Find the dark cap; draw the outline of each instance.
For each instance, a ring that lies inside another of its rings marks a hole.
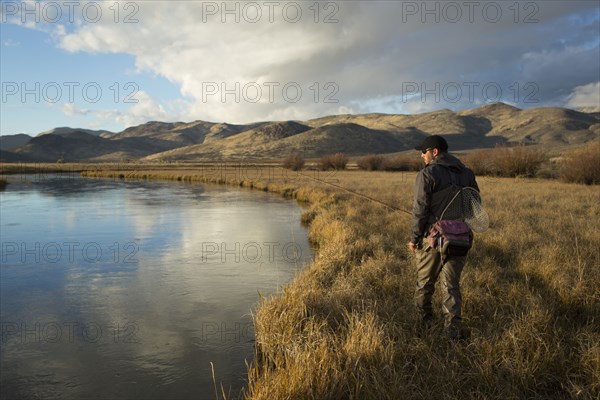
[[[415,147],[415,150],[424,151],[428,149],[436,148],[445,153],[448,149],[448,145],[446,140],[442,137],[438,135],[433,135],[426,137],[420,146]]]

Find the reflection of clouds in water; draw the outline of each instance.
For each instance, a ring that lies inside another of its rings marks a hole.
[[[257,263],[248,263],[236,248],[242,249],[245,243],[286,242],[294,239],[293,230],[297,239],[305,236],[299,225],[299,211],[296,206],[267,194],[251,193],[256,199],[231,191],[218,191],[199,207],[172,208],[167,210],[150,205],[142,206],[137,202],[138,212],[131,213],[138,233],[142,229],[157,232],[167,223],[170,234],[159,235],[163,241],[159,248],[141,248],[139,267],[129,287],[136,297],[135,303],[112,304],[111,308],[121,307],[129,311],[120,311],[138,323],[141,344],[132,348],[137,367],[152,372],[161,371],[162,378],[168,380],[175,369],[167,367],[177,359],[182,359],[191,353],[215,351],[239,353],[240,367],[244,355],[248,353],[247,342],[253,334],[243,327],[252,322],[248,315],[258,299],[257,289],[266,294],[279,283],[288,281],[294,271],[281,265],[268,265]],[[205,243],[217,243],[220,251],[232,251],[237,254],[225,254],[227,261],[222,264],[219,253],[216,260],[202,260]],[[295,225],[274,224],[274,220],[288,222],[295,217]],[[228,357],[213,355],[211,360],[220,359],[223,364]],[[143,304],[143,313],[137,308]],[[308,251],[307,243],[301,245]]]
[[[36,222],[42,230],[62,220],[63,227],[50,229],[53,239],[61,242],[71,235],[100,242],[103,246],[118,241],[121,246],[128,240],[139,244],[136,263],[124,264],[122,252],[117,264],[106,258],[98,263],[77,262],[66,265],[46,266],[44,270],[36,270],[36,277],[47,285],[24,296],[19,291],[8,315],[27,321],[76,322],[80,327],[90,323],[103,329],[98,343],[83,342],[80,334],[73,344],[64,339],[50,346],[46,343],[38,353],[29,358],[30,344],[3,349],[3,367],[18,361],[33,379],[40,380],[41,370],[47,375],[43,384],[19,386],[24,398],[31,397],[36,387],[51,391],[61,386],[62,393],[74,398],[89,397],[89,393],[101,393],[106,397],[122,398],[124,393],[136,393],[133,397],[162,396],[174,388],[168,385],[176,382],[178,397],[196,397],[212,385],[209,362],[214,361],[218,379],[238,387],[243,383],[238,378],[245,372],[244,359],[252,355],[252,336],[250,311],[258,300],[257,289],[266,295],[294,275],[294,268],[279,261],[275,264],[239,262],[235,262],[235,255],[227,255],[227,263],[202,261],[202,242],[226,243],[227,249],[235,249],[235,243],[298,241],[304,252],[309,253],[305,232],[299,223],[300,211],[295,204],[264,193],[253,193],[220,188],[208,193],[193,191],[186,194],[184,186],[173,189],[148,184],[109,192],[89,193],[83,202],[78,200],[65,207],[50,208],[50,216]],[[51,369],[45,369],[45,359],[52,359]],[[15,368],[13,381],[20,379],[19,370]],[[158,204],[147,200],[154,196],[161,198]],[[128,391],[131,382],[137,382],[134,392]],[[48,281],[49,274],[54,274],[54,281]],[[32,288],[30,280],[24,288]],[[44,207],[54,201],[48,199]]]
[[[73,231],[76,229],[77,219],[77,213],[73,210],[67,210],[65,214],[64,220],[65,228],[69,231]]]
[[[235,255],[228,255],[226,263],[211,263],[202,261],[202,244],[208,242],[226,243],[229,250],[235,249],[235,242],[243,243],[249,240],[260,243],[292,240],[293,235],[281,237],[282,227],[274,227],[268,216],[290,214],[290,203],[270,202],[268,207],[253,205],[246,200],[225,205],[216,201],[197,209],[181,209],[169,214],[173,228],[177,227],[178,233],[175,239],[169,241],[166,249],[142,260],[134,279],[128,286],[136,293],[137,303],[145,305],[144,312],[135,318],[140,327],[141,345],[134,348],[140,368],[154,368],[158,365],[166,365],[194,350],[191,345],[205,347],[209,333],[213,341],[212,346],[221,346],[230,351],[236,347],[243,349],[248,330],[242,328],[250,321],[248,314],[258,299],[256,287],[273,289],[277,282],[288,281],[293,271],[281,271],[281,265],[269,268],[264,266],[265,271],[259,275],[259,265],[245,262],[235,262]],[[221,341],[221,327],[229,331],[229,340]],[[296,236],[301,236],[297,217],[296,222]],[[132,303],[126,302],[120,306],[130,307]],[[283,231],[289,231],[291,227],[285,226]]]
[[[204,194],[204,188],[198,185],[190,186],[174,183],[157,183],[149,188],[138,182],[129,182],[132,186],[124,194],[123,201],[125,213],[124,217],[131,221],[137,238],[151,237],[154,231],[160,230],[165,224],[178,224],[181,219],[173,214],[183,205],[189,207],[186,212],[193,212],[195,207],[203,207],[203,198],[208,196]]]
[[[147,210],[143,208],[140,209],[137,201],[130,195],[126,195],[123,200],[124,204],[124,209],[129,210],[126,217],[131,223],[135,238],[144,238],[149,236],[162,224],[163,214],[160,210]]]

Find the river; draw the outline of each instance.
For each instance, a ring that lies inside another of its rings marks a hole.
[[[0,195],[0,305],[1,340],[0,357],[1,399],[216,399],[214,384],[235,399],[245,383],[246,361],[252,360],[254,353],[254,333],[251,314],[259,302],[259,293],[266,296],[274,293],[310,262],[313,255],[308,243],[306,229],[300,225],[301,209],[296,203],[268,193],[226,187],[174,182],[86,179],[67,174],[53,175],[9,176],[9,185]]]

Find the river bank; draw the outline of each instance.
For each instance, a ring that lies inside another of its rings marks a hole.
[[[306,399],[494,398],[533,396],[548,398],[597,398],[600,390],[600,332],[600,280],[597,230],[593,225],[600,215],[597,194],[591,187],[541,180],[482,178],[479,183],[491,221],[491,231],[478,236],[463,277],[464,319],[471,338],[465,343],[453,343],[441,337],[441,319],[428,335],[417,332],[412,303],[414,272],[413,261],[406,248],[409,220],[405,215],[391,212],[384,207],[340,191],[302,174],[291,177],[263,175],[262,179],[220,176],[217,172],[177,171],[149,171],[83,173],[114,178],[171,179],[236,185],[279,193],[309,203],[302,220],[310,225],[309,237],[318,248],[317,259],[279,294],[264,300],[255,317],[258,355],[250,367],[247,399],[288,398]],[[340,171],[326,176],[331,182],[364,193],[401,209],[411,204],[414,173]],[[436,295],[436,311],[440,300]]]

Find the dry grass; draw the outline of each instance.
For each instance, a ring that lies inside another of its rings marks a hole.
[[[318,246],[317,259],[278,294],[264,300],[255,317],[257,357],[249,369],[247,399],[553,399],[600,399],[600,251],[598,223],[600,212],[597,188],[554,181],[483,177],[478,180],[491,222],[491,231],[477,236],[462,279],[465,327],[471,332],[469,341],[456,343],[442,338],[440,321],[430,333],[418,335],[412,302],[415,275],[413,259],[406,249],[409,231],[409,217],[302,176],[264,177],[258,180],[232,178],[228,180],[191,171],[174,173],[143,171],[130,176],[221,182],[259,188],[311,202],[302,219],[310,223],[310,239]],[[406,209],[410,209],[415,173],[336,171],[324,179]],[[436,311],[440,308],[440,297],[435,295]]]
[[[590,199],[597,195],[593,188],[540,181],[489,180],[480,182],[492,220],[492,231],[478,237],[463,279],[464,315],[472,337],[468,342],[457,344],[443,340],[438,329],[423,337],[417,335],[412,304],[414,281],[413,262],[404,245],[408,237],[408,218],[360,200],[351,200],[323,207],[311,225],[310,237],[320,245],[317,260],[282,293],[263,304],[256,317],[257,342],[262,357],[250,376],[249,398],[360,399],[452,398],[597,398],[600,393],[600,284],[598,233],[595,223],[600,215],[600,207]],[[366,192],[405,207],[412,191],[412,180],[405,181],[394,174],[339,174],[341,183]]]

